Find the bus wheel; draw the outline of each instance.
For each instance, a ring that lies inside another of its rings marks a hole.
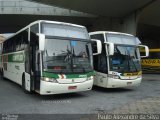
[[[25,79],[25,75],[23,73],[22,78],[22,85],[23,91],[27,94],[31,93],[30,92],[26,90]]]

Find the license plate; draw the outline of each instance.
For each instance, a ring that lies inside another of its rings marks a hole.
[[[70,90],[77,89],[77,86],[69,86],[68,89]]]
[[[133,83],[131,82],[127,82],[127,85],[131,85]]]

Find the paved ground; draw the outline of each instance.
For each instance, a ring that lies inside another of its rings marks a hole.
[[[83,92],[71,94],[56,95],[48,96],[41,96],[35,93],[36,94],[25,94],[19,85],[16,84],[8,80],[0,80],[0,113],[15,114],[94,114],[106,112],[104,113],[128,114],[126,113],[132,114],[136,114],[140,113],[147,114],[151,113],[152,114],[160,113],[160,75],[153,75],[147,74],[143,76],[143,80],[141,86],[134,88],[112,89],[106,89],[95,87],[94,87],[92,91]],[[79,116],[74,116],[77,117]]]

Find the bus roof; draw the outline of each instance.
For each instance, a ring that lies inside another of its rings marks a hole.
[[[133,36],[135,36],[130,34],[118,32],[106,31],[96,31],[94,32],[90,32],[89,35],[100,34],[116,34],[119,35],[117,34],[122,35]]]
[[[4,42],[9,39],[13,37],[21,32],[34,25],[38,23],[44,22],[45,23],[49,23],[58,24],[71,26],[85,28],[85,27],[80,25],[74,24],[63,22],[54,21],[44,20],[38,20],[36,21],[35,21],[31,23],[17,32],[3,41]]]

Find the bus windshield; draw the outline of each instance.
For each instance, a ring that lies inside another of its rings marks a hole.
[[[92,71],[92,57],[91,52],[92,54],[91,47],[91,43],[89,42],[69,40],[51,39],[46,39],[45,47],[45,51],[43,55],[43,63],[44,71],[50,72],[63,74],[70,73],[83,73]]]
[[[119,73],[130,72],[137,72],[141,70],[140,59],[139,51],[137,47],[135,46],[119,45],[115,45],[115,50],[114,50],[115,52],[113,56],[110,56],[110,70],[112,71],[121,72]]]

